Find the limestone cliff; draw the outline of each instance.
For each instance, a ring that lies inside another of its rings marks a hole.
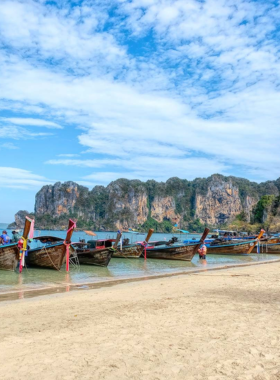
[[[148,197],[146,187],[139,181],[134,181],[122,180],[120,181],[115,181],[108,185],[106,190],[108,193],[108,203],[106,210],[105,218],[110,221],[111,226],[115,224],[118,229],[121,228],[127,229],[133,226],[142,225],[147,219],[149,211],[147,205]]]
[[[165,197],[157,196],[156,196],[153,201],[151,205],[151,217],[157,221],[157,222],[161,222],[165,219],[172,221],[175,224],[179,222],[180,220],[180,215],[175,213],[176,208],[175,201],[174,197],[170,196]]]
[[[25,210],[21,210],[17,212],[15,216],[15,222],[9,225],[8,228],[15,229],[23,229],[25,225],[25,220],[26,216],[30,217],[32,220],[34,217],[34,213],[29,213],[29,212]]]
[[[242,203],[239,190],[238,185],[233,183],[232,179],[230,177],[226,182],[221,176],[213,176],[208,186],[206,194],[201,194],[199,188],[196,193],[195,204],[195,216],[208,225],[215,225],[226,224],[243,211],[246,213],[248,219],[250,219],[250,212],[252,211],[253,205],[257,203],[258,198],[253,198],[248,195],[247,194],[243,204]]]
[[[36,195],[35,206],[36,224],[38,228],[58,228],[66,225],[69,217],[77,219],[77,226],[81,228],[103,229],[130,228],[146,229],[151,227],[158,231],[171,231],[173,225],[177,224],[180,228],[192,230],[201,231],[206,224],[211,227],[216,227],[227,224],[236,218],[242,218],[249,222],[254,216],[256,206],[261,198],[267,194],[275,197],[279,196],[280,180],[258,184],[244,179],[233,177],[225,177],[217,174],[207,178],[198,178],[193,181],[176,178],[172,178],[165,182],[130,180],[120,179],[111,183],[106,187],[102,186],[97,186],[90,190],[71,181],[63,183],[58,182],[53,185],[44,186]]]
[[[49,185],[45,186],[36,194],[35,203],[35,215],[43,215],[47,213],[52,215],[55,217],[59,216],[63,214],[69,214],[69,211],[74,208],[78,199],[80,195],[80,189],[85,189],[88,193],[88,189],[81,186],[73,182],[69,181],[64,183],[58,182],[53,185]]]

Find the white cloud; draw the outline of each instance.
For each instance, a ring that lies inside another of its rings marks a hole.
[[[205,158],[187,158],[178,160],[176,157],[154,157],[144,156],[137,156],[128,160],[124,159],[76,160],[78,159],[50,160],[46,163],[54,165],[64,165],[98,169],[100,170],[82,178],[85,180],[89,180],[96,184],[105,184],[118,178],[139,179],[145,181],[149,179],[153,179],[161,181],[166,180],[167,178],[175,176],[183,178],[193,179],[197,177],[197,173],[199,172],[201,176],[208,176],[213,173],[217,172],[227,174],[228,167],[221,162]],[[109,172],[105,169],[109,166],[117,169],[113,172]]]
[[[17,125],[31,126],[35,126],[42,127],[58,129],[62,129],[62,127],[56,123],[53,122],[40,119],[30,118],[20,118],[14,117],[12,118],[1,118],[0,121]]]
[[[0,124],[0,138],[3,139],[12,139],[16,140],[27,139],[38,137],[48,136],[52,134],[48,133],[34,133],[29,131],[24,128],[15,126],[1,126]]]
[[[23,2],[19,0],[2,0],[0,4],[0,33],[5,41],[8,41],[10,46],[17,50],[21,50],[30,54],[34,54],[41,59],[46,59],[51,58],[56,61],[63,61],[65,65],[70,66],[75,70],[88,68],[97,63],[105,69],[108,62],[115,62],[116,65],[121,58],[125,56],[125,49],[117,44],[113,35],[104,31],[100,33],[100,29],[108,17],[107,12],[104,13],[101,8],[93,5],[88,7],[85,0],[82,6],[71,7],[71,4],[64,4],[66,8],[59,8],[55,6],[45,6],[43,2],[31,1]]]
[[[31,172],[23,169],[10,167],[0,167],[0,187],[5,188],[28,189],[38,189],[42,186],[51,183],[47,179],[42,176],[34,174]]]
[[[66,159],[49,160],[49,164],[70,165],[101,169],[103,173],[94,173],[88,179],[103,182],[123,173],[125,177],[145,179],[152,178],[165,179],[173,175],[190,178],[218,172],[228,174],[235,170],[249,176],[258,174],[259,180],[279,177],[280,162],[278,147],[280,141],[279,118],[280,55],[278,42],[274,35],[279,15],[279,7],[268,2],[209,0],[203,2],[194,0],[124,0],[109,2],[80,2],[80,6],[71,7],[67,2],[60,8],[33,1],[3,0],[0,5],[0,34],[3,41],[11,50],[0,52],[1,79],[0,108],[9,106],[12,111],[25,113],[27,118],[8,118],[13,125],[2,127],[2,135],[14,136],[30,133],[19,126],[59,127],[58,119],[63,124],[75,124],[80,128],[78,142],[87,149],[90,159],[74,159],[72,154],[59,155]],[[117,7],[113,17],[109,18],[110,4]],[[104,27],[110,20],[111,29]],[[103,159],[91,159],[100,155]]]

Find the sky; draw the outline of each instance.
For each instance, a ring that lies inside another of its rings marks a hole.
[[[44,185],[71,180],[91,188],[97,185],[105,185],[118,178],[164,181],[175,176],[191,180],[217,173],[242,177],[258,182],[280,178],[280,105],[280,53],[279,40],[280,1],[264,0],[72,0],[49,1],[39,0],[0,0],[0,193],[1,199],[0,222],[10,222],[19,209],[33,210],[36,192]]]

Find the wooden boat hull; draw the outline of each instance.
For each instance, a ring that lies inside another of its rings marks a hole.
[[[53,269],[60,270],[62,265],[65,263],[66,255],[66,246],[62,243],[58,243],[58,244],[47,246],[42,247],[30,250],[26,258],[26,262],[27,266],[34,267],[39,267]],[[71,245],[69,248],[70,254],[74,252],[74,249]]]
[[[208,246],[207,249],[207,254],[214,254],[227,255],[246,254],[252,245],[250,245],[254,243],[250,242],[244,242],[240,243],[241,242],[234,244],[224,244],[213,246]]]
[[[19,257],[19,250],[17,244],[10,244],[8,245],[1,245],[0,248],[0,269],[3,270],[14,271],[16,268],[18,263]]]
[[[131,245],[123,246],[122,249],[118,248],[115,250],[114,249],[113,258],[139,258],[141,255],[144,249],[144,247],[140,245],[132,244]]]
[[[78,258],[80,264],[91,265],[99,266],[103,267],[107,267],[112,257],[113,253],[113,249],[109,248],[105,248],[103,249],[78,249],[76,250]]]
[[[148,260],[149,259],[156,259],[173,260],[190,261],[193,259],[195,252],[195,247],[198,245],[186,245],[184,246],[173,246],[167,247],[165,246],[161,248],[160,246],[155,247],[151,248],[147,247],[146,252]]]

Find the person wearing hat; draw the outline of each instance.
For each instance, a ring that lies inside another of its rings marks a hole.
[[[3,245],[11,243],[10,242],[10,237],[8,235],[6,230],[5,229],[2,233],[1,237],[2,241],[2,243]]]
[[[19,232],[19,230],[15,230],[11,232],[13,233],[12,234],[13,236],[11,240],[12,243],[18,243],[21,238],[21,236]]]

